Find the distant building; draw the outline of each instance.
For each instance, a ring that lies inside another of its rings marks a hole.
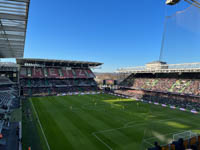
[[[149,70],[153,70],[164,69],[168,69],[168,66],[166,62],[158,61],[154,61],[146,64],[146,69]]]

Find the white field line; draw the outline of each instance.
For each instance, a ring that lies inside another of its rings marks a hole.
[[[149,142],[144,139],[144,141],[143,139],[144,143],[148,143],[146,144],[153,146],[151,147],[155,146],[153,144]]]
[[[101,133],[110,132],[118,130],[127,128],[131,128],[135,126],[144,125],[148,124],[146,123],[141,123],[139,124],[135,124],[131,126],[125,126],[118,128],[111,129],[105,130],[94,132],[91,134],[96,138],[104,145],[111,150],[113,149],[99,137],[95,134]],[[154,122],[162,122],[176,119],[177,118],[173,118],[171,119],[167,119],[156,121],[151,121]]]
[[[123,127],[125,128],[129,127],[129,125],[134,123],[135,124],[141,124],[145,122],[143,121],[129,121],[131,122],[127,122],[126,125],[125,123]]]
[[[111,150],[113,149],[100,138],[94,133],[91,134],[97,138],[95,139],[97,139],[103,144],[110,150]]]
[[[145,135],[147,130],[147,126],[144,131],[144,134],[142,139],[142,143],[140,147],[141,147],[142,150],[143,141],[144,143]]]
[[[102,133],[109,132],[122,129],[127,128],[129,128],[140,125],[145,125],[148,123],[138,123],[140,124],[136,124],[129,126],[125,126],[118,128],[116,128],[105,130],[94,132],[92,132],[96,134],[97,133]],[[173,118],[171,119],[167,119],[156,121],[152,121],[151,123],[155,122],[155,123],[167,121],[171,120],[175,120],[177,118]],[[129,123],[130,122],[126,123],[125,125]]]
[[[33,102],[32,104],[32,99],[31,102],[32,105],[37,118],[37,120],[41,129],[42,133],[46,143],[48,150],[51,150],[48,142],[45,134],[42,126],[37,112],[35,108]]]
[[[129,121],[131,122],[127,122],[124,126],[125,127],[129,126],[129,124],[136,123],[142,123],[144,121]],[[155,117],[160,117],[165,116],[167,115],[158,115]],[[177,118],[176,117],[176,119],[177,119]],[[170,118],[170,120],[171,120],[171,119]],[[159,121],[160,121],[160,120],[159,119]],[[166,121],[167,121],[167,120],[166,119]]]

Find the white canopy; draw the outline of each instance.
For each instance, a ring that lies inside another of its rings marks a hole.
[[[0,0],[0,58],[19,58],[23,57],[24,53],[24,49],[26,33],[28,17],[29,8],[30,0]]]

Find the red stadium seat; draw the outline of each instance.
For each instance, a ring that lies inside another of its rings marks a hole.
[[[56,68],[48,68],[48,70],[49,76],[47,77],[54,78],[59,78],[60,77],[58,71],[58,69]]]
[[[42,69],[43,68],[33,68],[32,71],[32,77],[35,78],[43,78],[44,76]]]
[[[85,71],[88,73],[89,78],[94,78],[95,76],[93,72],[89,69]]]
[[[26,68],[24,68],[22,67],[20,71],[20,77],[22,78],[27,77],[27,72]]]
[[[80,69],[76,69],[75,71],[77,76],[77,78],[87,78],[86,74],[85,74],[84,70]]]
[[[73,78],[73,75],[72,70],[62,69],[63,77],[66,78]]]

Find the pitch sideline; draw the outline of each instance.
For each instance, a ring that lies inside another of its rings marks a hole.
[[[37,120],[39,124],[41,130],[46,143],[48,150],[51,150],[47,139],[42,126],[37,112],[33,103],[32,104],[32,99],[31,102],[32,105],[37,118]]]

